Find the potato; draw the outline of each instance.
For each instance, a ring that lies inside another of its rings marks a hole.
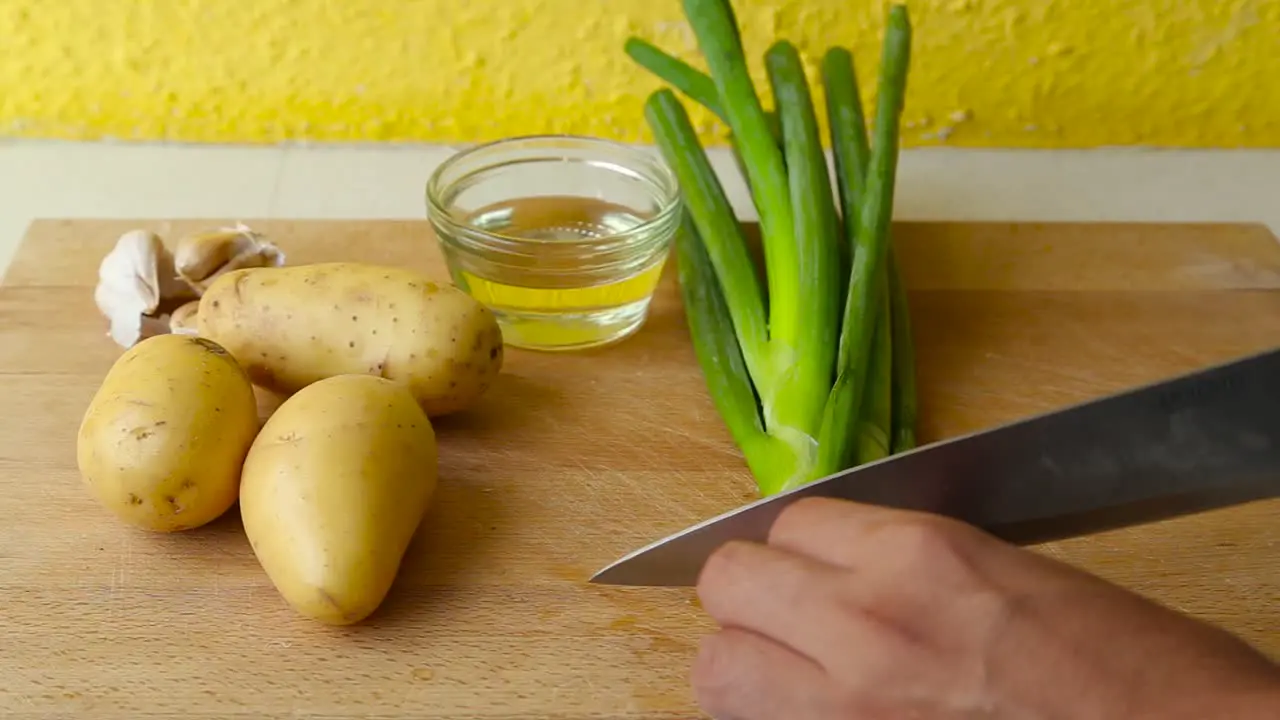
[[[169,532],[199,527],[224,514],[236,501],[242,463],[260,426],[252,385],[246,373],[223,348],[210,340],[183,335],[165,334],[151,337],[125,351],[109,370],[84,414],[77,436],[77,464],[83,478],[99,501],[124,521],[147,530]]]
[[[244,528],[257,559],[280,594],[299,614],[333,625],[355,624],[380,606],[398,572],[402,558],[431,501],[437,484],[437,453],[434,431],[429,419],[404,385],[372,375],[339,375],[315,382],[288,398],[268,420],[252,446],[244,465],[240,504]]]
[[[202,297],[198,312],[198,333],[225,346],[249,373],[256,385],[287,395],[321,379],[342,374],[369,374],[404,382],[429,416],[440,416],[468,408],[490,386],[503,363],[503,337],[493,313],[455,286],[438,284],[411,270],[356,263],[328,263],[277,268],[253,268],[229,272],[213,283]]]

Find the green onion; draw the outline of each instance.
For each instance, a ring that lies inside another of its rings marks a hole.
[[[842,295],[847,291],[848,274],[856,240],[858,198],[865,181],[866,167],[870,153],[864,116],[851,52],[843,48],[831,48],[824,56],[821,68],[830,134],[844,229],[847,240],[841,251]]]
[[[709,369],[704,375],[717,412],[725,419],[732,438],[741,449],[753,474],[759,477],[785,476],[795,471],[788,464],[790,457],[786,449],[778,446],[778,441],[765,432],[750,377],[731,323],[726,321],[729,311],[717,274],[690,214],[686,210],[676,242],[677,277],[696,356],[701,367]]]
[[[874,134],[868,166],[867,182],[859,203],[856,233],[856,246],[849,283],[838,360],[838,375],[828,401],[818,439],[820,475],[835,473],[856,461],[844,439],[849,415],[860,410],[868,382],[869,350],[876,323],[881,268],[890,227],[896,178],[899,130],[909,59],[911,29],[905,7],[898,5],[890,9],[881,62]]]
[[[723,122],[727,121],[720,104],[717,87],[709,76],[642,39],[633,37],[624,42],[624,51],[640,65],[671,85],[676,89],[717,116]],[[733,147],[733,155],[739,171],[743,176],[747,176],[745,164],[737,147],[737,143],[731,134],[729,139]],[[766,112],[772,135],[781,138],[781,131],[776,113]]]
[[[812,462],[812,445],[797,439],[799,433],[780,424],[769,409],[780,382],[773,370],[773,351],[768,337],[761,286],[742,226],[737,221],[718,179],[698,141],[685,109],[671,89],[660,89],[651,95],[645,107],[646,117],[655,134],[660,149],[675,174],[683,192],[687,220],[679,241],[678,264],[693,265],[678,271],[692,339],[712,397],[764,492],[773,493],[791,478],[805,475]],[[734,371],[734,347],[746,372],[754,401],[749,413],[744,409],[742,383],[723,376]],[[766,438],[758,440],[749,429],[758,422]],[[707,277],[716,278],[715,293],[707,286]],[[702,252],[694,253],[688,245],[695,242]]]
[[[725,114],[720,106],[717,87],[710,77],[677,58],[656,47],[642,38],[628,38],[624,45],[624,51],[639,64],[726,122]]]
[[[898,130],[909,58],[910,27],[904,6],[892,7],[883,50],[874,141],[868,142],[850,52],[838,48],[824,57],[823,74],[839,189],[833,193],[809,85],[797,48],[785,39],[771,44],[764,58],[775,111],[766,113],[749,74],[734,13],[728,0],[684,0],[685,12],[710,72],[705,74],[640,39],[628,40],[627,54],[689,99],[707,108],[728,124],[735,152],[758,214],[764,261],[763,284],[742,229],[694,131],[683,103],[669,87],[654,92],[645,104],[645,114],[663,156],[677,177],[685,199],[684,225],[676,246],[678,278],[695,351],[713,402],[743,454],[762,494],[768,495],[914,444],[914,377],[897,377],[914,362],[906,316],[895,311],[906,303],[888,238],[896,177]]]
[[[914,382],[914,364],[906,299],[898,272],[892,241],[887,239],[887,282],[881,282],[867,393],[859,429],[857,463],[869,462],[914,446],[915,405]],[[822,72],[844,228],[849,241],[845,257],[851,257],[856,249],[860,194],[865,185],[870,153],[865,118],[859,93],[852,53],[843,47],[829,49],[822,61]],[[886,333],[885,328],[892,325],[892,333]]]
[[[783,154],[770,132],[764,111],[749,74],[733,11],[727,0],[684,0],[685,11],[716,85],[727,123],[737,142],[758,213],[765,255],[769,295],[769,327],[774,336],[794,337],[800,309],[795,284],[797,280],[798,250]]]
[[[705,246],[727,303],[726,313],[734,329],[749,372],[756,378],[766,376],[768,366],[768,341],[764,299],[742,227],[735,219],[730,203],[705,153],[699,145],[693,128],[684,107],[670,90],[663,89],[652,94],[645,108],[646,118],[653,129],[662,152],[680,184],[686,209]]]
[[[637,63],[671,85],[685,95],[714,114],[723,122],[727,122],[724,112],[721,108],[716,83],[709,76],[641,38],[631,37],[624,42],[624,51]],[[775,138],[782,137],[776,112],[766,111],[766,119]]]
[[[893,428],[892,421],[893,400],[892,396],[893,348],[889,309],[888,283],[882,278],[878,283],[879,288],[877,305],[882,309],[877,313],[869,360],[867,387],[862,406],[857,438],[856,463],[861,464],[885,458],[891,453]]]
[[[838,252],[841,242],[826,160],[800,54],[792,44],[780,40],[766,52],[766,65],[781,126],[791,203],[794,213],[794,256],[784,256],[796,264],[777,285],[786,292],[783,298],[768,297],[775,306],[784,299],[795,305],[771,317],[771,336],[777,367],[788,367],[777,390],[778,420],[812,438],[817,436],[826,394],[835,371],[835,357],[840,309]],[[768,242],[781,243],[779,238],[768,238]]]

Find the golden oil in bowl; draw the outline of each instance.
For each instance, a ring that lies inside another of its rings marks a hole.
[[[561,136],[538,136],[491,143],[453,156],[436,170],[428,184],[428,213],[456,284],[495,312],[508,345],[541,350],[574,350],[614,343],[635,333],[647,319],[650,302],[667,257],[681,211],[677,182],[659,157],[624,145],[588,138]]]

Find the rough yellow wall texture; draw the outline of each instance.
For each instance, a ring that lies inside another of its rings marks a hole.
[[[0,136],[251,142],[298,141],[475,141],[528,133],[581,133],[648,142],[641,105],[658,83],[622,53],[624,38],[635,33],[702,67],[676,0],[0,0]],[[909,0],[917,37],[902,140],[909,145],[1060,147],[1129,144],[1172,146],[1280,146],[1280,0]],[[858,0],[734,0],[760,89],[767,92],[760,54],[776,36],[792,39],[812,64],[831,43],[854,46],[867,102],[872,101],[884,9],[881,3]],[[694,112],[708,142],[721,139],[707,113]]]

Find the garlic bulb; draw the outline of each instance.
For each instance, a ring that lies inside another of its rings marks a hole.
[[[121,235],[112,250],[101,261],[94,296],[98,309],[110,322],[109,335],[120,347],[129,348],[147,337],[168,332],[168,319],[163,313],[164,306],[171,305],[173,300],[183,300],[195,297],[195,293],[177,276],[173,258],[157,234],[144,230],[132,230]]]
[[[179,240],[175,252],[175,265],[178,276],[200,295],[222,274],[236,269],[254,267],[278,267],[283,265],[285,260],[284,253],[260,234],[240,223],[233,228],[225,228],[188,235]]]

